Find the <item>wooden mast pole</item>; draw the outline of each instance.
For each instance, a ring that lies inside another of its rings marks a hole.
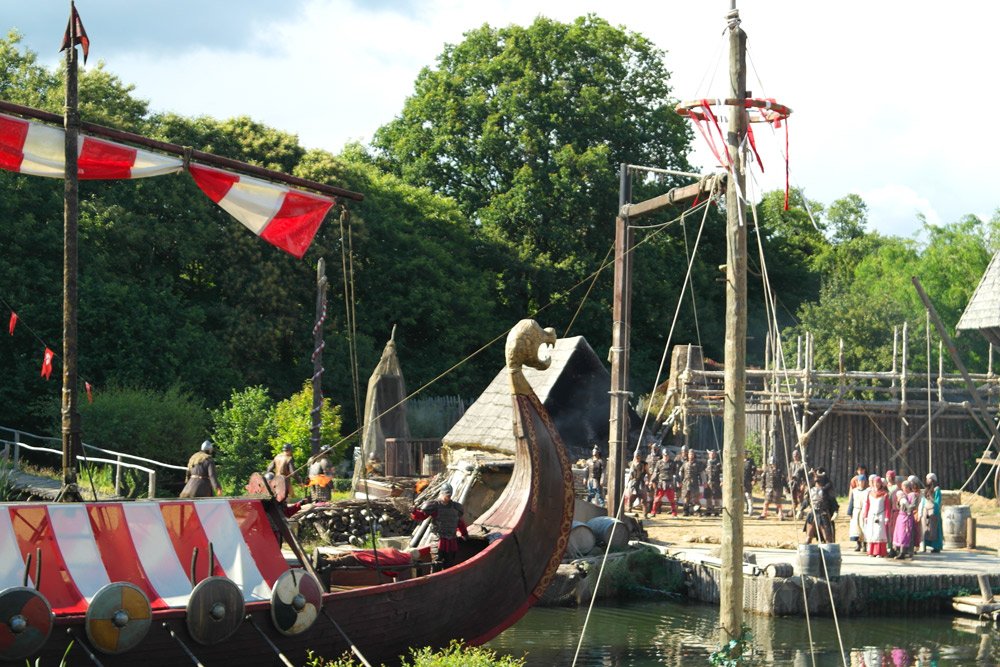
[[[614,285],[612,346],[610,351],[611,369],[608,472],[607,479],[608,489],[607,510],[609,516],[616,517],[619,513],[619,507],[624,489],[625,452],[629,445],[628,379],[630,336],[633,230],[629,227],[629,216],[624,212],[631,199],[631,179],[627,164],[620,165],[620,192],[619,209],[615,225]]]
[[[63,323],[61,417],[63,487],[59,495],[62,500],[81,500],[77,488],[76,457],[81,447],[81,429],[78,408],[77,336],[78,306],[78,185],[77,160],[79,125],[77,73],[78,73],[76,41],[78,36],[74,2],[70,0],[69,43],[66,53],[66,83],[64,117],[65,139],[64,208]]]
[[[311,457],[316,457],[320,452],[320,447],[323,397],[322,392],[322,375],[324,370],[323,366],[322,355],[325,345],[323,333],[323,325],[326,318],[328,282],[325,267],[325,261],[322,257],[318,260],[317,269],[317,286],[316,317],[313,331],[314,335],[314,350],[312,355],[313,369],[312,384],[313,402],[311,414]]]
[[[726,210],[727,216],[726,327],[724,385],[723,488],[723,533],[721,543],[720,622],[724,643],[740,637],[743,623],[743,517],[742,470],[745,450],[746,306],[747,232],[741,195],[745,190],[745,175],[740,145],[746,133],[746,113],[741,102],[746,98],[746,35],[741,28],[735,0],[731,0],[731,10],[727,16],[730,38],[730,97],[738,102],[730,110],[727,143],[731,172],[727,185]]]

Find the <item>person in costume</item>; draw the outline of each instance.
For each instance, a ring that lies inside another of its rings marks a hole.
[[[214,446],[210,440],[205,440],[202,444],[199,451],[192,455],[188,461],[185,479],[185,485],[180,494],[181,498],[211,497],[215,495],[221,495],[222,490],[216,476],[215,464],[213,456]]]
[[[895,559],[900,560],[913,557],[914,534],[916,530],[914,515],[920,502],[920,498],[911,480],[905,480],[900,486],[897,504],[898,510],[893,530],[893,536],[892,541],[896,552]]]
[[[867,544],[868,555],[875,557],[887,557],[887,530],[888,494],[883,481],[879,476],[873,475],[871,479],[871,486],[866,498],[861,512],[864,530],[864,537]]]
[[[595,445],[592,451],[592,456],[587,462],[586,475],[585,482],[587,490],[587,501],[602,507],[606,505],[602,488],[604,481],[605,463],[600,454],[599,448]]]
[[[672,516],[677,516],[676,485],[678,465],[665,448],[661,459],[657,462],[653,472],[653,477],[655,485],[655,495],[651,513],[654,517],[659,513],[664,497],[670,503]]]
[[[785,478],[778,470],[775,457],[771,456],[768,463],[761,477],[761,485],[764,489],[765,497],[761,519],[767,518],[770,505],[773,504],[777,506],[777,513],[779,521],[783,521],[784,517],[782,504],[783,490],[787,485]]]
[[[919,508],[919,513],[923,535],[923,552],[930,548],[933,553],[939,553],[943,547],[943,536],[941,522],[941,490],[938,484],[937,476],[933,473],[928,473],[925,479],[926,484]]]
[[[700,510],[700,480],[702,469],[701,463],[696,460],[696,454],[694,450],[687,450],[687,459],[681,467],[681,492],[684,516],[690,516],[696,511]]]
[[[439,569],[446,569],[454,565],[457,559],[459,546],[456,532],[460,534],[463,540],[468,537],[468,531],[464,519],[464,510],[461,504],[452,500],[453,487],[447,483],[442,486],[438,499],[429,501],[420,507],[412,510],[411,515],[414,520],[419,521],[430,518],[431,522],[431,532],[438,537],[438,557]]]
[[[722,508],[722,465],[715,450],[710,450],[708,456],[708,460],[705,469],[705,479],[704,496],[706,500],[707,516],[721,516]]]
[[[796,447],[792,452],[792,460],[789,464],[787,469],[788,485],[792,498],[792,503],[793,511],[798,512],[808,489],[808,483],[805,466],[802,461],[800,450]]]
[[[802,531],[807,533],[807,544],[811,544],[814,539],[818,539],[822,543],[836,543],[834,519],[840,508],[832,491],[832,487],[825,474],[815,473],[813,477],[813,485],[802,501],[798,509],[805,514],[805,520]]]
[[[864,547],[864,538],[862,518],[862,512],[868,493],[868,476],[862,473],[852,478],[848,512],[850,517],[849,530],[849,540],[856,542],[855,551],[861,551]]]
[[[743,471],[743,487],[747,516],[752,516],[753,510],[753,500],[752,495],[753,489],[753,485],[757,475],[757,467],[751,454],[748,451],[745,455],[745,459]]]

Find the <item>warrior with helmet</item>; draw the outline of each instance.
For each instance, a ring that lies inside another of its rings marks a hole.
[[[676,492],[677,476],[679,463],[672,458],[668,450],[664,447],[662,458],[656,464],[651,474],[655,487],[655,495],[652,507],[652,516],[657,516],[664,498],[670,503],[672,515],[677,516]]]
[[[587,501],[603,507],[605,504],[602,488],[604,481],[605,463],[601,457],[599,448],[595,445],[592,451],[592,456],[587,462],[585,483],[587,490]]]
[[[464,510],[461,504],[452,500],[453,487],[448,482],[442,486],[438,499],[426,502],[419,508],[414,508],[411,513],[413,519],[419,521],[430,518],[431,522],[431,530],[438,538],[438,561],[442,570],[452,566],[456,562],[458,553],[458,539],[455,532],[460,533],[464,541],[468,536],[468,530],[463,518]]]
[[[215,495],[221,495],[222,490],[216,476],[215,465],[212,454],[214,450],[213,443],[209,440],[205,440],[202,444],[199,451],[192,455],[188,461],[184,487],[180,494],[181,498],[211,497]]]

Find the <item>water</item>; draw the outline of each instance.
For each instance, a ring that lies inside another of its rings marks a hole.
[[[708,655],[717,648],[717,609],[698,603],[645,602],[625,605],[595,607],[577,665],[581,667],[633,667],[709,665]],[[872,667],[951,665],[1000,665],[1000,634],[946,615],[924,618],[863,618],[841,619],[840,624],[848,665]],[[502,654],[525,656],[528,667],[569,667],[572,663],[586,608],[534,608],[516,624],[487,645]],[[809,628],[804,618],[775,618],[749,615],[745,618],[751,629],[758,664],[813,667],[809,649]],[[816,667],[843,666],[833,618],[813,618],[811,623]]]

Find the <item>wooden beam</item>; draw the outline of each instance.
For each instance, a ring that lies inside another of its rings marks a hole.
[[[624,204],[620,209],[620,216],[627,219],[634,219],[644,215],[652,213],[669,206],[684,204],[697,198],[706,197],[714,191],[719,193],[726,182],[727,173],[721,173],[706,177],[697,183],[675,188],[664,194],[644,201],[632,204]]]

